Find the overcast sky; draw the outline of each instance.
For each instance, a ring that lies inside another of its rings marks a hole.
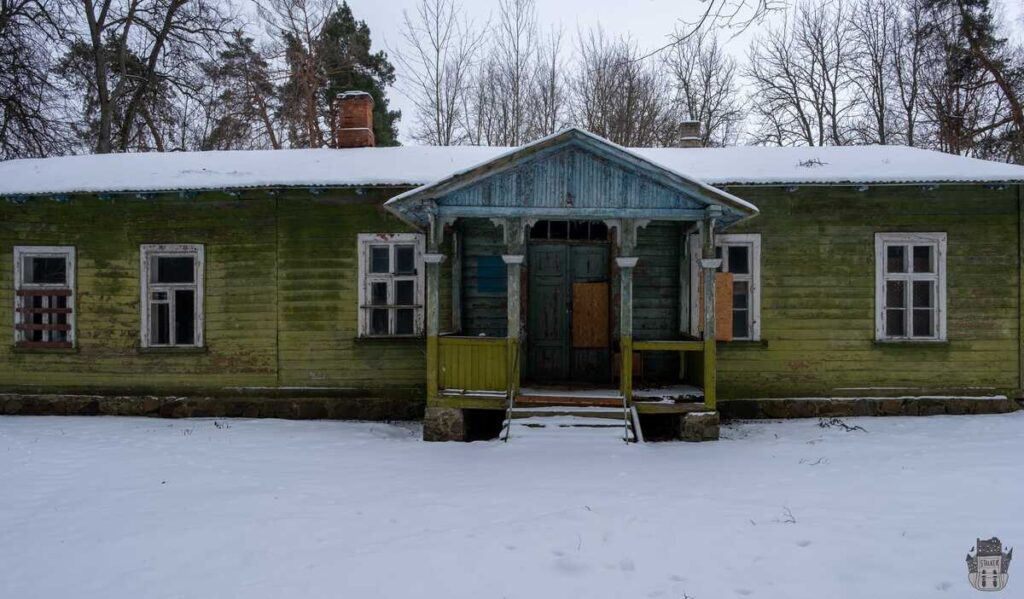
[[[641,48],[652,49],[665,44],[674,28],[684,21],[692,21],[699,16],[704,5],[700,0],[537,0],[538,23],[542,31],[560,24],[565,28],[567,45],[575,44],[575,31],[599,24],[611,35],[629,35]],[[418,0],[348,0],[355,17],[365,21],[370,27],[375,46],[379,49],[391,49],[400,44],[400,29],[403,10],[414,11]],[[497,16],[497,0],[463,0],[461,4],[468,17],[480,25]],[[399,125],[402,142],[408,143],[407,130],[413,118],[412,102],[402,93],[401,79],[389,95],[392,105],[402,110],[404,116]],[[1024,33],[1020,18],[1024,0],[994,0],[993,4],[1001,5],[1015,25],[1015,34]],[[744,54],[751,39],[762,25],[755,26],[731,40],[727,45],[728,50],[739,57]]]

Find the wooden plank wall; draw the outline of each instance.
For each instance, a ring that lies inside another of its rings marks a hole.
[[[633,292],[634,304],[633,330],[635,340],[666,340],[679,338],[680,248],[681,224],[672,222],[653,222],[639,230],[636,251],[639,260],[634,272]],[[643,356],[645,376],[650,381],[664,380],[669,381],[677,379],[679,370],[679,355],[673,352],[645,352]]]
[[[12,328],[12,249],[14,245],[75,245],[77,253],[77,349],[63,352],[14,350],[9,342],[0,343],[0,383],[6,388],[39,387],[145,389],[232,385],[276,385],[276,356],[277,300],[275,290],[276,255],[274,202],[271,198],[235,199],[222,194],[186,200],[174,195],[151,200],[119,195],[113,200],[81,195],[62,202],[51,198],[26,200],[23,204],[0,200],[0,329],[7,336]],[[206,254],[205,324],[208,347],[198,352],[139,351],[139,245],[147,243],[204,243]]]
[[[463,334],[469,336],[505,337],[507,328],[507,299],[504,281],[492,277],[482,284],[480,264],[481,258],[499,259],[504,252],[504,241],[502,229],[486,219],[467,219],[457,222],[462,238],[462,277],[463,289],[462,302]],[[501,262],[500,277],[506,277],[506,272]],[[489,270],[485,270],[484,275],[494,275]]]
[[[423,385],[425,378],[425,352],[423,339],[358,339],[358,279],[357,236],[361,233],[406,231],[407,227],[384,211],[380,204],[396,192],[388,191],[375,193],[336,193],[313,196],[301,192],[282,197],[279,203],[278,246],[280,266],[279,300],[281,314],[279,340],[280,362],[280,385],[289,387],[303,386],[353,387],[367,389],[383,387],[413,387]]]
[[[130,195],[0,200],[0,307],[0,334],[10,335],[0,346],[0,387],[11,390],[110,390],[126,393],[165,392],[238,387],[318,387],[417,391],[424,383],[424,352],[422,340],[356,340],[356,234],[409,230],[379,205],[400,190],[367,190],[314,195],[296,191],[275,197],[259,190],[235,196],[205,193],[189,199],[173,194],[141,198]],[[775,187],[729,189],[759,206],[762,215],[731,231],[762,234],[762,341],[719,344],[719,393],[724,397],[759,397],[917,394],[927,390],[944,393],[1011,390],[1018,388],[1020,305],[1017,188],[991,189],[980,186],[941,186],[931,192],[919,186],[873,187],[861,193],[850,187],[803,187],[791,193]],[[883,231],[944,231],[948,233],[948,344],[878,344],[874,342],[874,233]],[[197,352],[139,351],[138,245],[145,243],[203,243],[206,247],[206,348]],[[73,245],[78,249],[77,350],[56,352],[13,350],[13,245],[29,245]],[[636,339],[672,339],[678,335],[678,224],[652,223],[640,231],[634,290]],[[501,230],[482,220],[464,222],[464,334],[505,334],[504,294],[475,295],[476,256],[501,256]],[[450,328],[450,266],[442,267],[442,328]]]
[[[758,205],[761,215],[733,231],[762,234],[762,343],[720,343],[718,358],[720,393],[722,397],[767,397],[901,395],[928,392],[973,394],[1018,388],[1018,321],[1019,293],[1017,187],[995,188],[944,185],[930,191],[915,184],[858,191],[851,187],[802,187],[791,193],[776,187],[728,189],[733,193]],[[890,231],[946,232],[948,236],[948,343],[878,344],[874,340],[874,233]]]
[[[363,232],[394,232],[410,230],[381,207],[383,201],[402,190],[329,191],[317,196],[304,191],[283,192],[276,197],[260,190],[235,197],[208,192],[189,199],[170,194],[153,197],[77,195],[62,201],[47,197],[0,203],[0,305],[13,307],[13,245],[74,245],[77,249],[77,347],[74,351],[52,352],[14,350],[10,342],[0,344],[0,386],[6,389],[33,390],[81,389],[127,393],[165,393],[190,390],[219,391],[236,387],[299,387],[362,390],[386,389],[413,392],[423,388],[425,367],[423,340],[357,340],[357,292],[356,235]],[[206,347],[199,350],[139,350],[139,245],[145,243],[204,243],[206,254]],[[0,330],[12,335],[13,309],[0,309]],[[443,275],[442,302],[450,306],[450,269]],[[450,309],[441,324],[450,325]]]

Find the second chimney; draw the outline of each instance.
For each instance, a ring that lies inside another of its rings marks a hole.
[[[680,122],[680,140],[677,147],[686,148],[696,148],[703,147],[701,136],[701,122],[696,120],[686,120]]]
[[[349,91],[337,95],[335,101],[335,126],[336,144],[337,148],[350,148],[375,147],[375,139],[373,131],[373,112],[374,102],[372,97],[369,93],[361,91]]]

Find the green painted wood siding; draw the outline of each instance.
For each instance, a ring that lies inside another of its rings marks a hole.
[[[673,222],[652,222],[638,231],[636,255],[640,258],[634,272],[633,283],[633,334],[635,340],[666,340],[679,338],[680,271],[679,266],[681,245],[680,240],[682,224]],[[646,352],[642,355],[645,381],[674,381],[679,372],[679,354],[675,352]]]
[[[766,343],[721,343],[718,356],[720,395],[726,397],[862,396],[962,392],[974,394],[1017,389],[1019,293],[1017,188],[1013,186],[1001,190],[975,186],[940,186],[932,192],[915,185],[871,188],[862,192],[850,187],[802,187],[792,193],[776,187],[737,187],[728,190],[760,207],[761,214],[748,223],[728,231],[762,234],[762,337]],[[875,232],[947,232],[948,343],[879,344],[874,341],[874,236]]]
[[[493,281],[489,280],[481,286],[479,265],[481,259],[499,258],[505,253],[504,246],[503,230],[488,220],[482,219],[465,219],[458,222],[459,231],[462,235],[462,282],[463,286],[462,299],[462,315],[463,335],[472,336],[505,337],[507,328],[507,298],[504,286],[499,290],[489,290]],[[501,276],[507,276],[503,261],[501,267]]]
[[[9,390],[106,390],[123,393],[222,390],[238,387],[327,388],[422,394],[426,375],[423,340],[357,340],[357,234],[410,230],[380,206],[399,189],[312,193],[249,191],[237,197],[212,193],[184,199],[173,193],[153,197],[76,195],[69,199],[0,200],[0,307],[0,333],[9,336],[0,346],[0,386]],[[1018,388],[1019,333],[1018,190],[946,185],[928,192],[919,186],[889,186],[859,192],[850,187],[803,187],[792,193],[777,187],[739,187],[728,190],[759,205],[762,215],[730,231],[762,234],[762,341],[719,344],[719,394],[724,397],[871,395],[1005,391]],[[946,232],[948,236],[948,344],[879,344],[874,341],[874,233],[889,231]],[[139,350],[139,245],[146,243],[203,243],[206,251],[205,349],[198,351]],[[74,245],[77,250],[77,349],[73,351],[13,350],[13,245]],[[637,338],[676,338],[678,327],[678,225],[654,222],[640,232],[635,290]],[[475,256],[501,255],[501,230],[482,220],[462,222],[464,334],[505,335],[505,297],[474,296]],[[451,262],[442,267],[441,300],[442,330],[451,328]]]
[[[190,199],[171,194],[147,198],[116,194],[111,200],[85,194],[63,201],[47,198],[0,202],[0,305],[13,307],[13,245],[74,245],[77,250],[77,349],[73,351],[23,351],[12,349],[13,309],[0,309],[0,331],[12,337],[0,346],[0,385],[8,389],[100,389],[122,392],[174,392],[178,390],[222,390],[233,387],[294,387],[409,390],[424,388],[425,354],[423,340],[357,340],[358,233],[409,231],[408,227],[383,210],[381,202],[402,190],[385,189],[312,193],[286,190],[275,197],[259,190],[233,198],[224,194],[202,194]],[[139,245],[146,243],[204,243],[206,268],[205,331],[206,347],[199,351],[139,350]]]

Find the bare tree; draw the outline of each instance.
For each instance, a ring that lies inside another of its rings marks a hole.
[[[52,58],[50,49],[53,39],[64,33],[65,23],[56,3],[51,0],[0,0],[0,159],[40,156],[67,152],[70,148],[66,125],[59,119],[58,109],[61,93],[51,74]]]
[[[751,105],[760,123],[754,137],[755,142],[782,145],[842,145],[850,142],[850,118],[854,103],[851,97],[850,60],[852,29],[843,4],[815,4],[806,1],[796,6],[785,22],[754,41],[749,52],[746,74],[752,85]]]
[[[851,77],[859,105],[863,112],[855,128],[855,133],[861,142],[884,144],[890,143],[900,138],[894,130],[897,121],[891,83],[894,75],[894,63],[892,59],[896,46],[895,34],[900,32],[896,25],[900,20],[899,10],[895,0],[861,0],[854,11],[851,20],[853,48],[850,61]]]
[[[501,112],[504,116],[500,144],[516,146],[524,142],[529,125],[527,111],[533,83],[537,38],[536,8],[534,0],[499,0],[499,16],[495,32],[496,42],[491,59],[496,60],[503,93],[496,98],[502,103]]]
[[[738,35],[753,25],[762,22],[770,15],[785,10],[790,0],[698,0],[702,7],[695,19],[679,19],[667,43],[643,54],[639,54],[634,60],[645,60],[684,43],[692,36],[711,30],[719,30],[729,32],[731,37]]]
[[[920,123],[922,78],[925,58],[926,30],[924,0],[903,0],[902,10],[898,18],[890,23],[892,50],[890,57],[893,80],[901,109],[903,142],[907,145],[914,146],[919,144],[918,129]]]
[[[572,79],[573,99],[572,115],[575,124],[622,145],[631,146],[657,146],[670,145],[678,134],[678,120],[670,108],[671,87],[667,77],[655,66],[639,60],[640,53],[635,44],[627,39],[608,38],[600,28],[580,36],[576,72]]]
[[[538,46],[531,101],[532,118],[529,126],[528,137],[532,139],[552,134],[565,127],[568,119],[568,93],[562,49],[564,31],[560,27],[551,29]]]
[[[170,98],[176,93],[187,95],[195,93],[197,84],[195,76],[202,61],[218,48],[234,18],[215,0],[82,0],[81,8],[88,36],[75,42],[65,61],[65,73],[79,73],[87,87],[86,109],[95,116],[95,125],[90,127],[96,152],[125,151],[132,147],[164,149],[165,144],[162,120],[173,103]],[[83,62],[89,65],[87,70],[81,67]]]
[[[703,146],[722,146],[736,143],[745,114],[745,110],[739,94],[738,68],[735,59],[727,55],[713,32],[703,31],[691,36],[682,43],[672,48],[665,58],[665,64],[673,78],[677,107],[681,117],[699,121],[701,125],[701,141]]]
[[[450,0],[421,0],[413,15],[404,10],[402,36],[405,45],[395,52],[399,66],[403,69],[408,81],[408,92],[416,107],[416,125],[411,137],[421,142],[436,145],[450,145],[459,143],[463,138],[460,127],[471,86],[474,62],[485,37],[486,28],[477,29],[472,23],[460,17],[463,8]]]

